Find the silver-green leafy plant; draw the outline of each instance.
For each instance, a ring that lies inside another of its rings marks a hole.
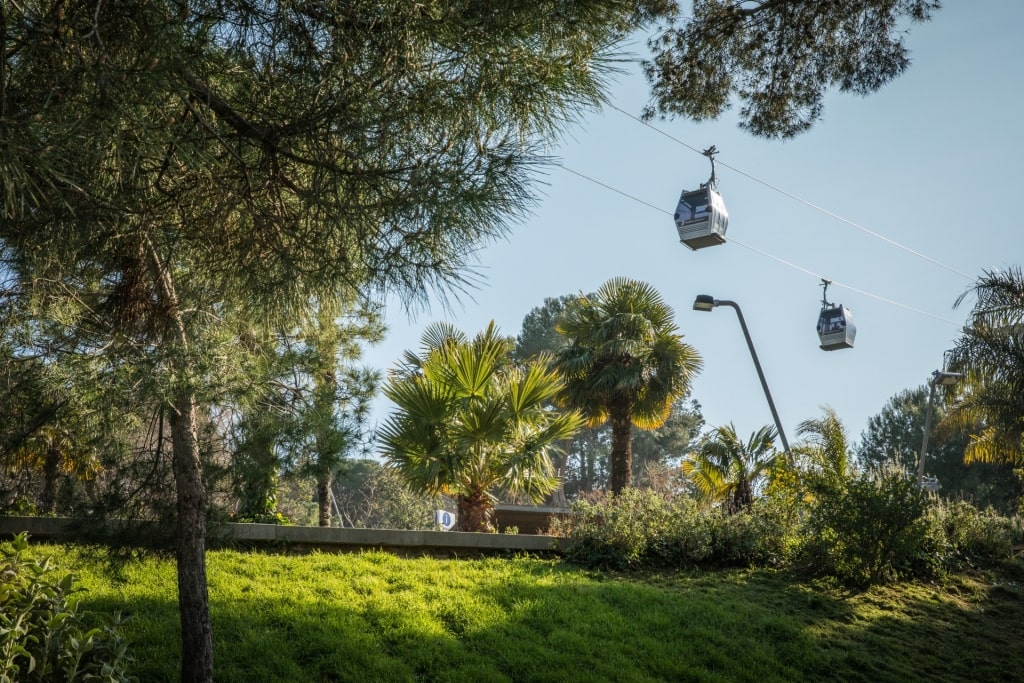
[[[29,556],[27,534],[21,533],[3,551],[3,567],[0,571],[0,683],[70,683],[80,681],[108,683],[125,683],[136,680],[126,674],[125,667],[130,661],[127,642],[119,633],[124,620],[119,614],[105,615],[81,611],[72,596],[82,590],[75,587],[75,576],[69,573],[62,574],[51,558],[34,559]]]

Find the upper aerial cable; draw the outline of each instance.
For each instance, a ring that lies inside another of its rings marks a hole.
[[[856,328],[853,323],[851,310],[841,304],[836,305],[827,300],[827,289],[832,281],[822,278],[821,283],[823,290],[820,313],[817,324],[817,331],[820,343],[820,348],[827,351],[849,348],[853,348],[856,332]]]
[[[701,153],[711,161],[711,175],[707,183],[703,183],[698,190],[684,190],[681,195],[674,216],[675,222],[681,242],[693,250],[724,243],[728,222],[728,213],[721,195],[717,191],[717,179],[714,155],[719,152],[713,145]]]

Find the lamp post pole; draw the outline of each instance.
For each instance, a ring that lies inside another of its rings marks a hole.
[[[925,460],[931,427],[933,412],[933,405],[936,388],[934,381],[930,381],[929,397],[927,405],[921,449],[919,457],[917,479],[919,487],[923,487],[925,468]]]
[[[924,480],[925,462],[934,408],[934,399],[937,386],[950,386],[955,384],[962,378],[962,373],[935,370],[929,380],[929,395],[926,412],[924,431],[918,465],[918,487],[924,487]]]
[[[789,458],[790,448],[760,363],[741,309],[736,302],[729,300],[719,300],[707,295],[699,295],[693,305],[694,310],[709,311],[718,306],[728,306],[735,310],[758,376],[778,432],[784,451]]]

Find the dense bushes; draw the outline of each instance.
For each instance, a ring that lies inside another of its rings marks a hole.
[[[928,495],[919,488],[916,481],[895,470],[886,470],[878,473],[848,478],[816,488],[814,501],[809,507],[803,531],[802,557],[819,572],[834,575],[851,584],[869,584],[932,570],[932,563],[922,556],[922,551],[930,550],[926,541],[930,529],[924,515],[930,505]]]
[[[765,566],[781,564],[786,557],[789,540],[781,508],[770,501],[759,501],[748,511],[732,515],[720,510],[702,510],[693,499],[685,497],[667,497],[650,490],[626,489],[621,495],[594,502],[579,501],[573,505],[573,515],[554,530],[572,539],[566,554],[569,560],[589,567],[615,569],[646,567],[678,568],[688,566]]]
[[[1006,558],[1012,551],[1014,543],[1024,540],[1014,535],[1020,533],[1020,517],[1016,521],[1000,516],[991,508],[981,511],[964,501],[949,503],[939,503],[929,509],[927,519],[930,526],[929,531],[937,552],[942,558],[943,565],[957,569],[982,567]]]
[[[720,507],[704,508],[687,496],[668,496],[649,490],[628,489],[619,496],[575,503],[570,517],[553,530],[571,540],[565,555],[570,561],[592,568],[616,569],[739,566],[785,566],[838,578],[846,584],[863,585],[906,577],[933,577],[947,571],[990,566],[1011,557],[1014,523],[990,510],[980,512],[968,503],[943,504],[919,490],[915,481],[896,471],[851,476],[813,489],[802,496],[765,497],[743,512],[730,514]],[[792,509],[792,500],[801,500],[798,509]]]
[[[3,551],[4,565],[0,573],[0,683],[26,682],[65,683],[92,681],[104,683],[122,683],[133,680],[123,672],[127,659],[127,644],[118,634],[119,618],[80,612],[71,597],[76,591],[72,574],[60,576],[50,559],[37,560],[25,558],[28,542],[22,533]]]

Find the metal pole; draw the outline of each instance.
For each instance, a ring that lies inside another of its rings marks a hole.
[[[715,300],[715,306],[725,305],[733,308],[736,312],[761,384],[777,429],[784,451],[789,458],[790,448],[778,414],[770,392],[743,315],[738,304],[729,300]]]
[[[925,459],[931,426],[933,411],[933,405],[936,386],[935,382],[931,380],[930,385],[929,397],[927,405],[923,437],[918,466],[918,487],[923,486],[925,467]]]

